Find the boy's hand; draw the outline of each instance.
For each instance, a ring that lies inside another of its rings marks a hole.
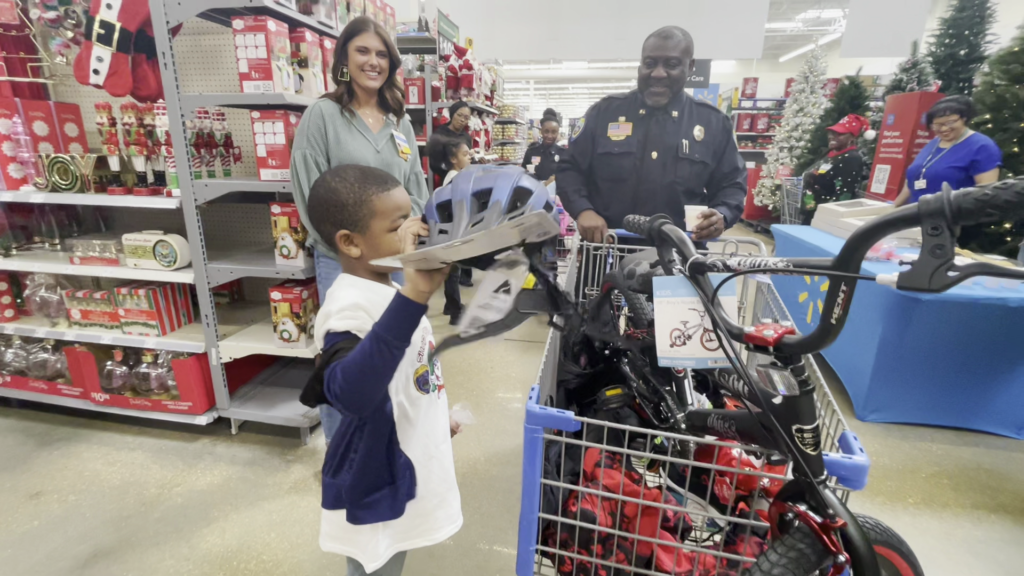
[[[412,300],[427,305],[431,296],[444,282],[448,275],[450,266],[437,270],[415,270],[406,268],[404,272],[405,284],[401,290],[402,294]],[[422,219],[422,217],[416,216],[408,219],[403,223],[399,230],[403,254],[415,251],[417,242],[419,237],[429,235],[429,227]]]
[[[450,416],[450,437],[454,438],[453,437],[461,432],[461,426],[454,418]]]

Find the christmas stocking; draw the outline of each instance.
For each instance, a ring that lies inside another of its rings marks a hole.
[[[148,19],[136,34],[133,45],[133,52],[130,59],[133,82],[131,94],[134,99],[141,103],[154,102],[163,98],[163,89],[156,56],[156,52],[152,21]]]
[[[133,0],[91,0],[85,28],[84,43],[74,62],[74,76],[80,84],[101,87],[114,97],[123,97],[132,92],[133,80],[130,60],[135,35],[143,24],[150,20],[150,15],[148,2]]]

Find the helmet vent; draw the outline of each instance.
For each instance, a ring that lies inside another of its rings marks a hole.
[[[452,200],[446,200],[436,204],[435,208],[437,215],[438,222],[442,224],[451,224],[454,220]]]
[[[533,189],[522,186],[517,186],[512,193],[506,208],[506,215],[517,211],[528,205],[535,193]]]
[[[552,213],[554,209],[554,206],[549,202],[545,202],[544,209],[544,211],[548,213]]]
[[[471,207],[470,215],[474,216],[486,211],[490,202],[493,190],[492,188],[486,188],[473,193],[471,197]]]

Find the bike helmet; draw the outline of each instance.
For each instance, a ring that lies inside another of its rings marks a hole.
[[[546,211],[557,224],[558,220],[551,194],[545,186],[517,166],[475,166],[457,174],[449,184],[435,191],[424,208],[424,219],[429,227],[429,236],[421,238],[419,248],[431,247],[483,233],[499,225],[537,211]]]

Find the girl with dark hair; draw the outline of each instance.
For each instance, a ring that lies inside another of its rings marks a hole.
[[[544,111],[541,123],[541,141],[533,144],[527,149],[521,166],[526,169],[536,178],[548,184],[554,181],[556,167],[559,159],[567,154],[567,149],[557,145],[559,139],[561,123],[558,115],[553,108],[548,108]]]
[[[1002,152],[992,139],[983,134],[972,131],[966,124],[976,115],[970,97],[958,95],[944,98],[936,102],[926,115],[926,122],[937,136],[924,147],[909,167],[904,188],[895,201],[896,206],[917,202],[921,196],[940,192],[943,184],[947,183],[955,190],[976,185],[993,183],[998,180],[999,168],[1002,164]]]
[[[433,131],[427,146],[427,153],[431,170],[443,181],[450,169],[448,165],[449,155],[445,148],[446,144],[455,141],[463,141],[471,153],[473,149],[473,143],[472,138],[468,131],[468,126],[472,117],[469,105],[465,102],[460,100],[453,103],[448,109],[450,121],[446,124]]]
[[[337,88],[310,106],[303,115],[292,146],[291,173],[295,201],[313,247],[320,301],[324,301],[326,293],[342,271],[333,247],[335,239],[319,237],[309,218],[307,203],[311,186],[320,175],[334,166],[349,164],[365,165],[383,170],[398,179],[411,196],[412,215],[419,215],[428,197],[428,193],[415,141],[415,133],[405,111],[404,90],[396,75],[401,63],[398,51],[384,28],[369,17],[357,17],[347,24],[338,39],[332,72]],[[329,443],[340,423],[341,415],[330,406],[322,405],[320,409],[325,438]]]

